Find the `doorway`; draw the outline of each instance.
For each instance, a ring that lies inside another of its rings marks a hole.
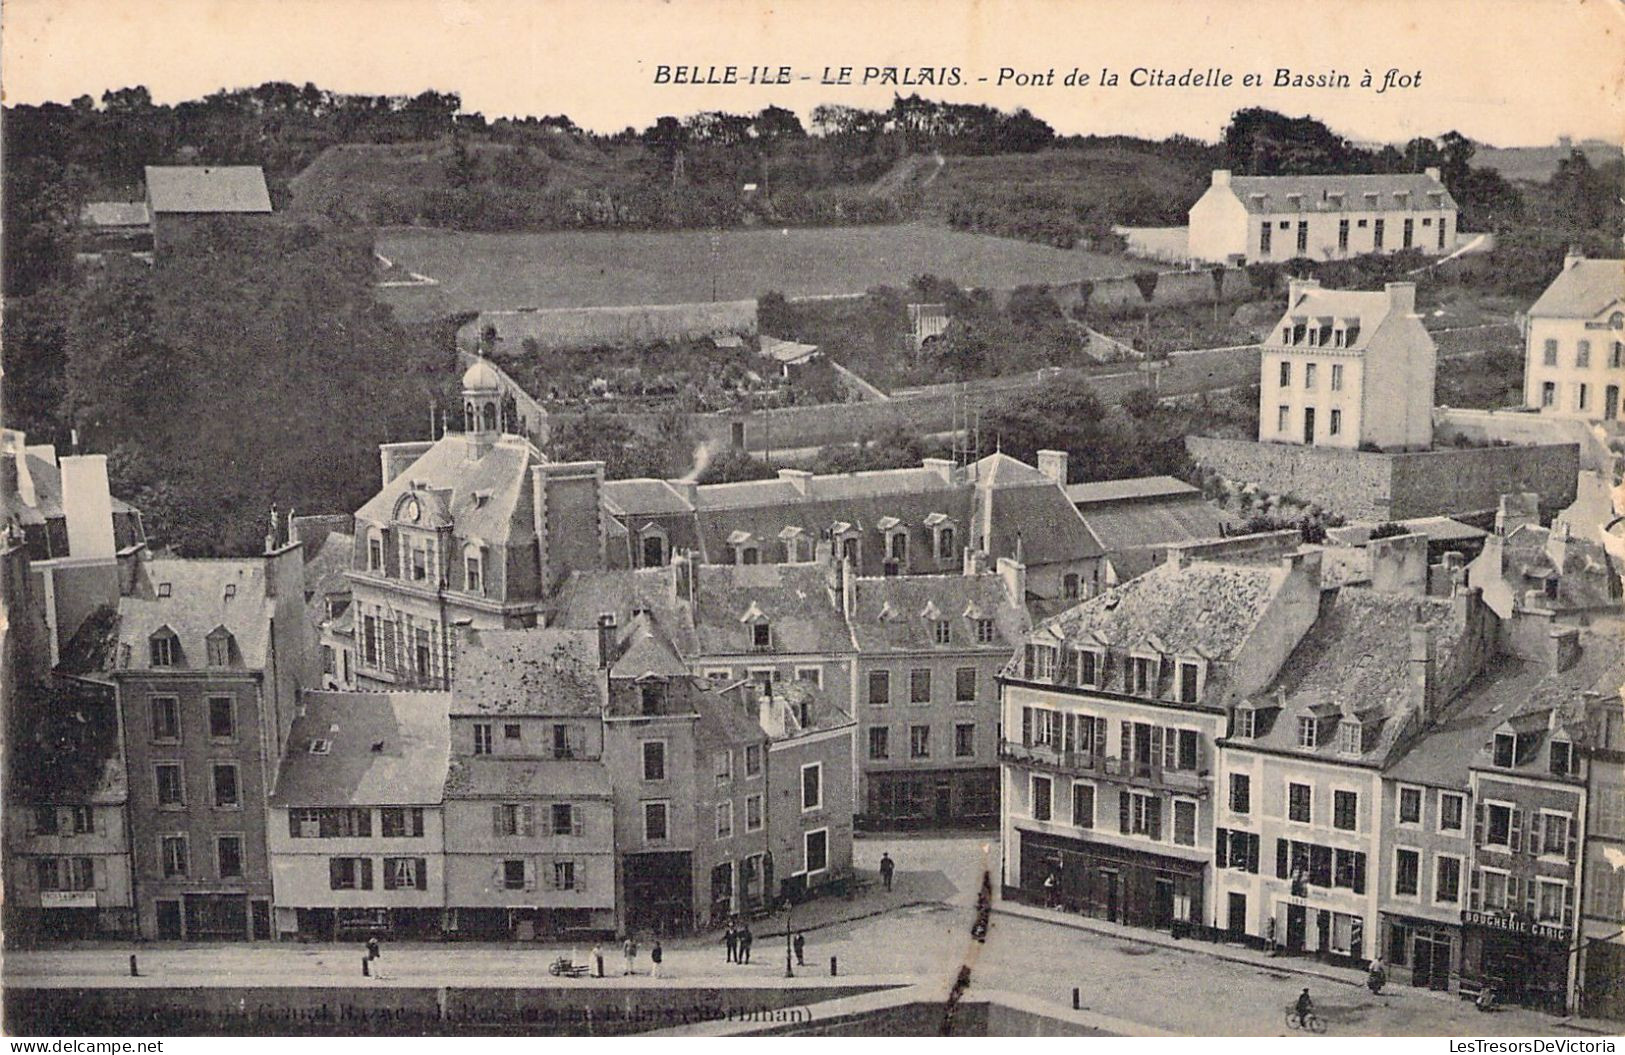
[[[1101,870],[1105,889],[1106,917],[1111,922],[1120,922],[1120,874],[1114,870]]]
[[[1603,420],[1614,420],[1619,416],[1620,406],[1620,385],[1608,385],[1605,389],[1604,409]]]
[[[1304,952],[1307,926],[1307,911],[1305,906],[1298,904],[1289,904],[1287,908],[1286,925],[1286,947],[1289,952]]]
[[[272,935],[270,902],[263,900],[253,900],[251,904],[251,914],[252,936],[255,940],[269,940]]]
[[[159,940],[181,940],[183,936],[181,907],[179,900],[159,900],[155,902],[157,926],[157,936]]]
[[[1313,444],[1314,440],[1315,424],[1315,408],[1309,407],[1304,410],[1304,435],[1303,442],[1306,444]]]
[[[1448,939],[1418,935],[1414,940],[1413,955],[1412,983],[1414,987],[1445,991],[1449,989],[1451,947]]]
[[[1171,928],[1174,920],[1174,881],[1170,878],[1159,877],[1154,880],[1153,927],[1160,929]]]
[[[1245,894],[1232,892],[1228,894],[1228,932],[1231,939],[1238,940],[1245,936],[1246,927],[1247,898]]]
[[[952,784],[948,782],[938,782],[935,786],[935,821],[938,827],[946,827],[952,824],[953,820],[952,797]]]

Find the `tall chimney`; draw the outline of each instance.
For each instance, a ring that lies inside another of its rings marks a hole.
[[[1027,583],[1027,570],[1025,565],[1014,559],[1004,557],[997,560],[996,569],[1004,584],[1005,590],[1010,604],[1024,607],[1026,603]]]
[[[1564,263],[1564,270],[1568,270],[1585,259],[1583,249],[1577,245],[1570,245],[1566,252]]]
[[[1214,169],[1211,175],[1211,185],[1215,187],[1226,187],[1230,185],[1232,175],[1231,170],[1225,169]]]
[[[1416,288],[1414,282],[1392,282],[1385,285],[1392,311],[1397,314],[1404,315],[1415,315],[1415,296]]]
[[[1041,473],[1058,484],[1063,486],[1067,484],[1069,453],[1062,450],[1044,449],[1037,452],[1037,467]]]
[[[1287,306],[1289,310],[1296,305],[1300,298],[1306,293],[1320,288],[1319,280],[1308,277],[1290,277],[1288,284],[1288,295]]]
[[[599,616],[597,627],[598,651],[599,667],[606,670],[610,667],[615,649],[616,617],[612,613]]]
[[[1410,697],[1413,708],[1424,726],[1433,720],[1433,697],[1435,674],[1435,658],[1433,637],[1427,626],[1412,626],[1409,635],[1409,655]]]
[[[116,557],[106,456],[102,455],[66,456],[60,460],[62,499],[67,528],[69,555],[75,558],[111,559]]]
[[[855,569],[850,558],[843,558],[840,565],[840,582],[843,614],[849,619],[854,616],[856,608],[856,578]]]
[[[1424,169],[1424,175],[1437,182],[1441,180],[1441,171],[1439,167],[1435,166],[1429,166]]]
[[[1548,649],[1547,653],[1549,669],[1553,673],[1561,673],[1570,669],[1579,658],[1580,651],[1579,630],[1574,626],[1554,627],[1548,634],[1547,643]]]

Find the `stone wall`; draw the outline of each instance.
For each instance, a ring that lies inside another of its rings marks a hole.
[[[720,334],[755,335],[757,331],[757,300],[702,303],[485,311],[458,329],[456,341],[459,350],[477,348],[488,326],[495,329],[498,340],[491,354],[498,357],[525,355],[527,340],[540,350],[650,344],[654,342],[704,338]]]
[[[1292,496],[1352,520],[1383,521],[1426,516],[1467,514],[1495,508],[1501,493],[1537,491],[1545,509],[1560,509],[1574,501],[1580,449],[1575,444],[1547,444],[1519,447],[1449,449],[1424,452],[1382,453],[1189,436],[1186,445],[1194,461],[1237,483],[1253,483],[1266,492]]]

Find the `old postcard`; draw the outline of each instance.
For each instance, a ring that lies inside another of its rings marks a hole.
[[[404,1038],[1069,1037],[1193,1050],[1198,1037],[1451,1038],[1451,1051],[1611,1052],[1625,1014],[1625,9],[1613,0],[906,0],[880,5],[838,0],[7,0],[0,14],[4,299],[0,466],[0,784],[4,1032],[13,1051],[201,1052],[208,1038],[340,1037],[381,1049]]]

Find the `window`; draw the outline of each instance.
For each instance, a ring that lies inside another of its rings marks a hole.
[[[975,723],[956,723],[955,728],[954,751],[955,757],[962,758],[975,757]]]
[[[1180,663],[1179,668],[1179,698],[1182,703],[1194,704],[1198,701],[1199,669],[1198,664],[1190,663]]]
[[[1576,353],[1576,368],[1588,368],[1590,363],[1590,356],[1591,348],[1589,340],[1581,340],[1577,342]]]
[[[502,878],[504,890],[522,890],[527,888],[526,863],[523,859],[509,859],[502,862]]]
[[[868,696],[870,705],[877,706],[884,706],[889,704],[889,671],[881,670],[869,672],[868,679]]]
[[[668,805],[663,802],[644,802],[643,809],[644,838],[646,842],[662,841],[668,838]]]
[[[993,619],[987,618],[977,618],[975,622],[976,641],[980,644],[989,644],[995,641],[995,623]]]
[[[1178,845],[1191,846],[1196,845],[1197,804],[1193,801],[1182,799],[1175,799],[1173,803],[1173,842]]]
[[[716,808],[716,835],[718,839],[731,838],[733,834],[733,803],[729,801],[718,804]]]
[[[1566,814],[1543,812],[1538,824],[1532,826],[1532,837],[1534,844],[1529,848],[1534,854],[1564,857],[1569,855],[1569,841],[1570,819]]]
[[[1555,405],[1556,386],[1554,382],[1548,381],[1542,383],[1541,390],[1541,407],[1551,407]]]
[[[1415,787],[1401,787],[1398,794],[1397,811],[1397,820],[1400,825],[1415,827],[1421,824],[1422,789]]]
[[[1052,783],[1050,778],[1033,775],[1031,779],[1030,789],[1031,793],[1030,815],[1034,820],[1047,821],[1051,819],[1052,799]]]
[[[161,836],[160,842],[160,854],[163,877],[168,878],[183,878],[189,875],[189,857],[187,836],[183,834]]]
[[[1277,425],[1277,433],[1288,433],[1290,430],[1290,407],[1285,405],[1278,406]]]
[[[1199,735],[1195,730],[1170,728],[1163,731],[1163,752],[1162,763],[1165,769],[1191,771],[1198,767],[1199,750],[1198,745]],[[1156,745],[1153,738],[1153,750]]]
[[[815,831],[807,832],[804,837],[804,857],[807,875],[811,875],[828,870],[828,829],[820,829]]]
[[[744,749],[744,758],[745,774],[747,778],[760,775],[762,768],[762,750],[760,744],[749,744]]]
[[[1373,225],[1373,249],[1381,249],[1384,247],[1385,220],[1381,218],[1375,218]]]
[[[381,537],[375,533],[369,535],[368,542],[368,570],[375,573],[381,571],[383,567],[383,543]]]
[[[222,879],[233,878],[241,878],[243,874],[242,840],[240,836],[232,835],[220,835],[216,841],[216,861],[218,877]]]
[[[1080,650],[1077,654],[1079,685],[1098,688],[1105,666],[1102,656],[1091,650]]]
[[[1486,823],[1483,841],[1484,845],[1510,847],[1511,843],[1512,819],[1513,810],[1510,806],[1498,804],[1487,804],[1485,808]]]
[[[575,861],[555,861],[553,865],[553,888],[557,890],[575,890],[577,883],[577,875]]]
[[[228,763],[216,763],[212,768],[214,806],[218,808],[239,808],[241,804],[239,795],[238,774],[237,765]]]
[[[224,667],[229,665],[230,655],[231,635],[223,630],[209,633],[205,640],[208,665],[212,667]]]
[[[1120,793],[1120,829],[1125,834],[1145,835],[1154,840],[1160,840],[1160,801],[1153,795],[1125,791]]]
[[[1305,364],[1304,375],[1304,387],[1311,390],[1316,387],[1317,371],[1317,363],[1310,362]],[[1311,335],[1318,331],[1311,330]]]
[[[1553,739],[1550,744],[1549,770],[1553,775],[1569,775],[1576,771],[1574,746],[1570,741]]]
[[[1331,879],[1331,885],[1339,888],[1350,889],[1357,893],[1364,893],[1365,855],[1361,852],[1338,849],[1333,850],[1333,873]]]
[[[802,808],[804,812],[822,808],[822,763],[813,763],[801,766]]]
[[[1347,754],[1359,754],[1361,749],[1361,729],[1359,723],[1349,720],[1339,721],[1339,752]]]
[[[939,559],[946,560],[951,558],[954,554],[955,539],[954,528],[944,526],[937,532],[937,555]]]
[[[662,781],[666,779],[666,745],[664,741],[645,741],[642,745],[642,759],[643,781]]]
[[[1249,708],[1238,708],[1235,712],[1234,735],[1238,737],[1251,738],[1256,735],[1256,712]]]
[[[1265,221],[1260,228],[1259,247],[1259,251],[1261,255],[1269,255],[1272,251],[1272,228],[1269,222]]]
[[[1342,364],[1334,364],[1331,368],[1331,381],[1330,386],[1332,391],[1341,391],[1343,387],[1343,376],[1344,368]]]
[[[1305,219],[1298,221],[1296,233],[1296,250],[1299,255],[1303,254],[1307,251],[1308,231],[1308,223]]]
[[[1402,239],[1402,247],[1407,249],[1412,247],[1414,242],[1414,220],[1410,218],[1406,218],[1403,222]]]
[[[1230,777],[1230,786],[1229,803],[1231,811],[1238,814],[1250,814],[1250,776],[1246,774],[1232,773]]]
[[[713,768],[716,785],[720,787],[730,783],[733,777],[732,754],[727,748],[713,752]]]
[[[1455,793],[1441,792],[1439,798],[1439,832],[1462,832],[1464,823],[1464,796]]]
[[[912,725],[910,729],[910,759],[924,759],[930,757],[930,727],[926,725]]]
[[[381,809],[381,834],[385,838],[422,837],[424,833],[424,810],[420,807],[393,807]]]
[[[1311,716],[1300,716],[1298,723],[1298,747],[1312,749],[1318,746],[1318,729],[1317,720]]]
[[[208,701],[208,716],[210,737],[215,740],[231,740],[235,738],[234,703],[233,697],[210,697]]]
[[[1479,873],[1481,878],[1482,902],[1485,910],[1504,910],[1507,906],[1507,873],[1498,870],[1482,869]]]
[[[746,796],[745,803],[746,808],[745,829],[748,833],[760,830],[763,826],[763,797],[760,793]]]
[[[491,724],[485,723],[476,723],[473,727],[473,755],[488,755],[492,753],[493,747],[493,729]]]
[[[1330,411],[1329,424],[1329,435],[1339,435],[1341,431],[1342,410],[1334,408]]]
[[[1346,252],[1349,246],[1350,227],[1350,223],[1348,219],[1343,219],[1339,221],[1338,234],[1338,248],[1339,252]]]
[[[973,667],[962,667],[955,670],[955,702],[974,702],[977,694],[977,670]]]
[[[759,652],[771,650],[771,625],[764,621],[752,624],[752,649]]]
[[[1615,342],[1612,346],[1609,361],[1609,369],[1618,369],[1625,365],[1625,342]]]
[[[385,857],[383,861],[383,884],[385,889],[412,889],[423,890],[427,889],[426,858]]]
[[[1279,365],[1279,387],[1284,388],[1290,387],[1291,371],[1291,363],[1288,361],[1282,361]]]
[[[569,803],[557,803],[549,805],[550,832],[555,836],[568,836],[581,834],[581,826],[578,819],[576,806]]]
[[[157,801],[160,808],[180,808],[185,806],[184,782],[181,765],[177,763],[160,763],[155,766]]]
[[[931,671],[927,669],[913,669],[910,673],[910,702],[914,704],[924,704],[931,702]]]
[[[534,811],[531,805],[509,803],[492,805],[493,834],[499,837],[508,837],[529,836],[534,834]]]
[[[1095,786],[1084,783],[1074,783],[1072,790],[1072,825],[1081,828],[1093,828],[1095,815]]]
[[[1299,823],[1310,823],[1312,795],[1310,786],[1306,784],[1294,783],[1288,783],[1288,820]]]
[[[1543,345],[1543,365],[1550,366],[1556,366],[1558,358],[1558,341],[1554,339],[1546,339]]]
[[[1395,855],[1394,895],[1399,896],[1417,896],[1419,892],[1419,878],[1420,856],[1417,850],[1398,848]]]
[[[94,810],[92,806],[82,805],[76,805],[69,808],[69,830],[72,835],[94,834],[95,830]],[[53,821],[56,812],[53,810]]]
[[[176,665],[179,655],[179,642],[173,633],[166,630],[156,633],[150,640],[150,646],[151,666],[156,667],[171,667]]]
[[[150,698],[152,722],[152,739],[158,741],[178,741],[180,737],[179,702],[177,697],[159,696]]]
[[[520,723],[504,723],[504,740],[519,741],[522,737],[522,727]]]
[[[1562,921],[1564,917],[1564,910],[1567,898],[1567,885],[1563,882],[1540,879],[1538,885],[1537,918],[1542,921]]]
[[[1440,855],[1436,857],[1436,865],[1434,887],[1434,902],[1441,904],[1458,904],[1460,899],[1462,861],[1458,858]]]
[[[1132,692],[1138,696],[1154,695],[1156,689],[1158,661],[1148,657],[1131,657]]]
[[[1347,831],[1356,831],[1358,827],[1358,792],[1343,790],[1333,790],[1333,826],[1337,829]]]
[[[34,812],[35,828],[35,833],[41,835],[57,835],[59,830],[57,809],[52,806],[36,807]]]
[[[885,727],[871,727],[868,731],[868,743],[869,759],[874,760],[886,760],[889,756],[889,729]]]
[[[1577,410],[1585,410],[1589,409],[1589,387],[1586,383],[1581,383],[1576,386],[1576,392],[1575,405]]]
[[[934,643],[944,645],[951,643],[951,626],[949,621],[944,619],[932,620],[932,635]]]
[[[798,666],[795,670],[795,677],[797,681],[811,684],[818,687],[822,687],[822,668],[815,666],[806,667]]]
[[[664,682],[652,679],[642,682],[639,686],[639,694],[642,716],[654,716],[662,714],[665,710],[666,686]],[[771,672],[767,672],[767,676],[764,680],[771,680]]]

